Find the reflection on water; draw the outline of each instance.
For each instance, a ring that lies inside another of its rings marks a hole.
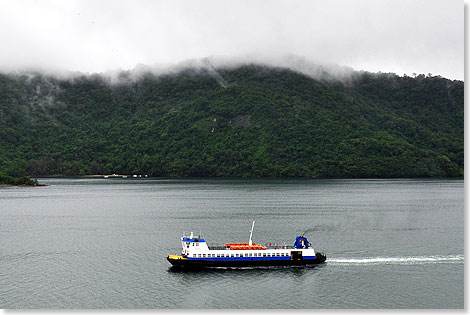
[[[258,277],[258,276],[282,274],[282,275],[289,274],[295,275],[296,274],[302,274],[306,270],[310,270],[316,268],[321,268],[321,265],[316,266],[312,265],[307,266],[267,266],[245,267],[225,267],[203,268],[199,269],[187,268],[183,268],[172,266],[168,268],[168,272],[176,274],[189,273],[191,274],[212,276],[217,275],[223,276],[225,274],[232,276],[237,276],[237,275],[253,277]]]

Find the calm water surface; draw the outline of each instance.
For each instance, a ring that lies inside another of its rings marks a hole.
[[[0,308],[271,308],[464,308],[464,180],[208,180],[116,179],[41,179],[46,187],[0,187]],[[310,242],[316,249],[327,253],[328,263],[317,267],[275,268],[187,272],[173,271],[165,255],[180,253],[179,238],[184,231],[201,232],[209,243],[247,242],[253,218],[256,222],[253,238],[257,243],[275,242],[291,244],[296,236],[307,230]]]

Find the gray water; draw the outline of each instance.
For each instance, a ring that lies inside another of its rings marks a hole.
[[[464,308],[464,180],[224,180],[218,179],[178,180],[145,179],[39,179],[47,187],[0,187],[0,308],[12,309],[39,308],[231,308],[308,308]],[[317,267],[233,269],[222,269],[194,272],[174,271],[166,260],[167,254],[180,254],[179,238],[184,231],[202,232],[208,243],[247,242],[252,219],[256,221],[253,239],[258,243],[292,243],[295,237],[307,230],[310,243],[319,251],[325,251],[328,257],[327,263]]]

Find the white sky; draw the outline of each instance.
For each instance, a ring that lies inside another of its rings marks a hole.
[[[100,72],[116,69],[132,69],[139,63],[148,65],[176,63],[189,59],[210,56],[255,56],[259,59],[293,54],[318,64],[329,63],[352,67],[357,70],[392,72],[399,74],[430,73],[453,79],[464,80],[464,2],[460,0],[225,0],[193,0],[179,1],[135,0],[131,1],[113,0],[0,0],[0,70],[9,71],[31,67],[52,70],[64,70],[88,72]]]

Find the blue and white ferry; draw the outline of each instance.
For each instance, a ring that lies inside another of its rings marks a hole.
[[[301,265],[318,264],[326,261],[326,255],[315,251],[305,236],[297,236],[293,246],[283,245],[279,245],[270,243],[265,245],[255,244],[252,241],[253,230],[255,221],[253,221],[248,243],[228,243],[223,246],[214,246],[208,245],[204,239],[195,235],[191,232],[189,236],[185,236],[181,237],[182,252],[181,255],[168,255],[167,259],[173,266],[182,267],[198,268],[221,267],[244,267],[267,266],[280,266]]]

